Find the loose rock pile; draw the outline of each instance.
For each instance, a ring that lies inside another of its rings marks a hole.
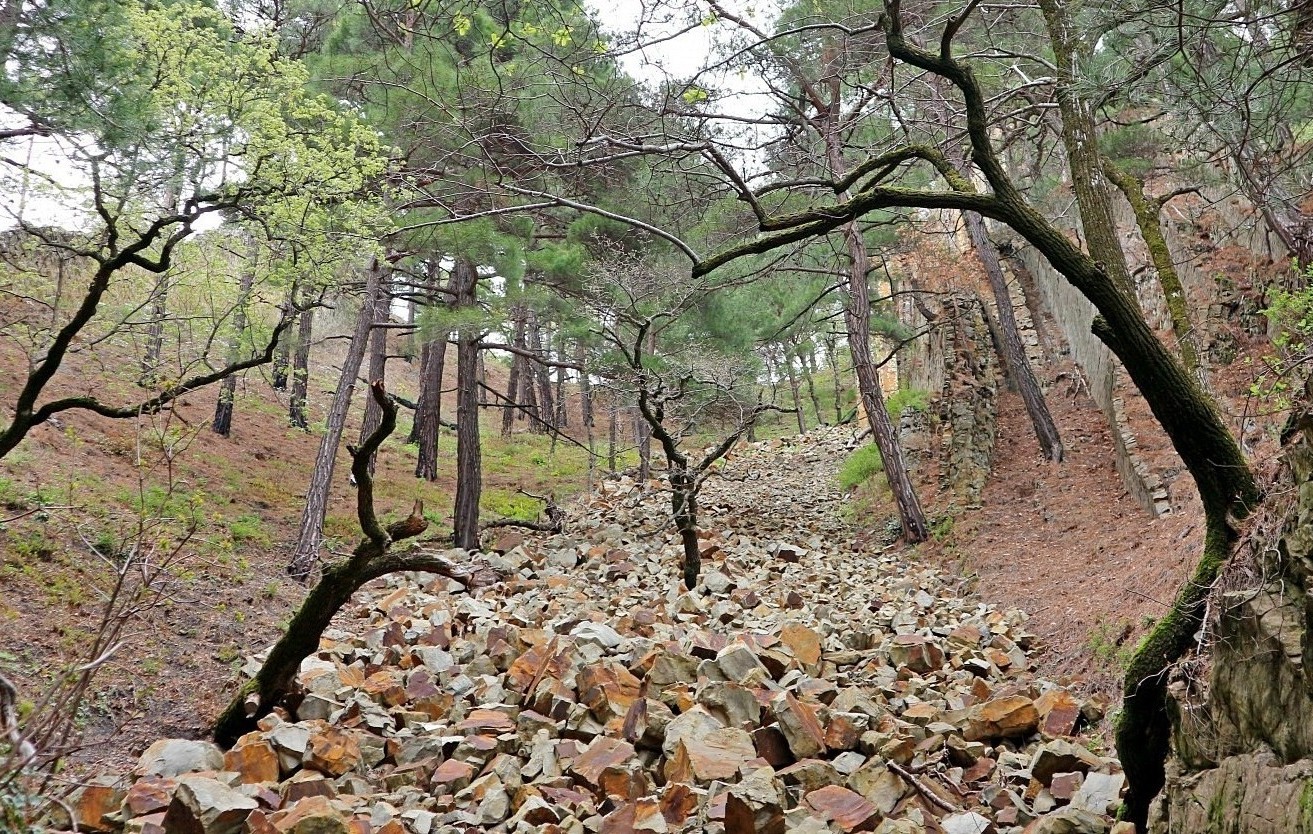
[[[532,538],[507,533],[486,558],[508,581],[469,595],[446,579],[399,577],[365,595],[302,668],[303,699],[292,714],[272,714],[226,754],[202,741],[165,740],[147,750],[134,773],[85,787],[71,804],[84,830],[140,833],[432,834],[479,831],[615,834],[622,832],[807,832],[1104,834],[1131,830],[1110,820],[1124,783],[1117,764],[1074,736],[1101,716],[1103,707],[1029,675],[1027,617],[954,594],[946,577],[898,553],[860,552],[840,521],[833,470],[851,443],[851,432],[835,429],[745,448],[704,488],[703,581],[691,594],[681,587],[665,494],[626,479],[610,481],[574,511],[566,534]]]

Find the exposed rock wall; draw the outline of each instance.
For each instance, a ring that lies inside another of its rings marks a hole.
[[[1208,685],[1203,697],[1192,695],[1198,684],[1189,665],[1178,670],[1170,690],[1176,698],[1176,734],[1168,784],[1153,813],[1150,830],[1156,834],[1280,834],[1313,831],[1313,671],[1305,661],[1313,635],[1313,602],[1307,592],[1313,580],[1313,438],[1303,436],[1287,449],[1285,458],[1293,481],[1290,515],[1275,547],[1260,540],[1245,545],[1239,556],[1244,569],[1234,569],[1227,584],[1235,588],[1215,596]]]
[[[981,299],[975,293],[958,292],[944,295],[931,312],[937,324],[909,355],[900,359],[900,371],[912,387],[930,392],[933,400],[931,414],[905,414],[900,417],[900,436],[910,469],[939,456],[941,485],[966,507],[978,505],[990,468],[997,428],[998,359]],[[914,327],[922,328],[927,323],[920,309],[906,312]]]
[[[1049,315],[1067,344],[1070,356],[1084,374],[1091,397],[1107,417],[1114,446],[1116,468],[1131,495],[1148,511],[1157,515],[1171,510],[1166,488],[1136,452],[1138,443],[1126,414],[1124,404],[1125,388],[1129,387],[1119,363],[1108,348],[1092,333],[1091,324],[1096,313],[1094,306],[1055,270],[1040,253],[1028,245],[1017,250],[1015,260],[1028,274],[1038,292],[1040,305]]]

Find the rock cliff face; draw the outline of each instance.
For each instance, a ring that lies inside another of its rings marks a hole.
[[[1234,571],[1215,596],[1207,692],[1196,694],[1196,673],[1189,668],[1180,669],[1172,687],[1177,703],[1175,750],[1168,785],[1151,820],[1151,831],[1161,834],[1313,832],[1313,670],[1306,661],[1313,632],[1313,502],[1313,435],[1305,433],[1286,449],[1288,499],[1274,489],[1268,516],[1286,515],[1272,542],[1259,534],[1242,545]]]

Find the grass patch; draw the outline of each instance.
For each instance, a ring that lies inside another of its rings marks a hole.
[[[837,477],[840,487],[845,490],[851,490],[871,480],[876,474],[883,473],[883,462],[878,447],[872,443],[858,449],[847,457],[840,468]]]
[[[532,521],[537,519],[543,506],[540,501],[512,491],[493,487],[484,489],[481,495],[481,508],[485,515],[496,518],[511,518],[524,521]]]

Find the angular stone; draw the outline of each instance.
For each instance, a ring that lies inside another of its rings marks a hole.
[[[119,780],[111,776],[102,776],[92,780],[92,782],[78,789],[68,801],[81,830],[100,832],[108,831],[119,827],[114,823],[105,819],[106,815],[118,812],[127,792]]]
[[[780,642],[786,646],[805,671],[813,675],[819,673],[822,650],[820,635],[811,629],[799,623],[789,621],[780,631]]]
[[[921,635],[911,634],[899,634],[894,637],[889,649],[890,662],[897,668],[905,668],[918,675],[924,675],[941,668],[944,662],[944,654],[942,648],[934,641]]]
[[[1098,814],[1106,814],[1111,807],[1120,801],[1121,793],[1125,785],[1125,777],[1121,774],[1111,774],[1092,772],[1087,774],[1080,788],[1072,798],[1071,805],[1076,808],[1083,808]]]
[[[139,776],[151,776],[176,777],[189,772],[222,770],[224,763],[223,754],[218,747],[209,742],[178,739],[164,739],[151,744],[140,758],[134,773]]]
[[[1044,693],[1034,702],[1040,717],[1040,732],[1047,737],[1054,738],[1073,735],[1081,715],[1081,705],[1066,689],[1055,689]]]
[[[354,732],[328,726],[313,734],[309,739],[304,762],[305,766],[330,776],[341,776],[354,769],[360,764],[362,757],[361,749]]]
[[[614,662],[603,662],[587,666],[578,673],[576,685],[579,695],[579,702],[583,704],[600,720],[604,721],[613,716],[624,715],[640,695],[640,681],[621,665]]]
[[[834,822],[843,832],[872,831],[879,822],[882,816],[875,806],[855,792],[839,786],[829,786],[809,793],[804,798],[804,804],[824,819]]]
[[[683,738],[677,743],[673,757],[666,763],[665,776],[670,782],[704,784],[715,780],[732,781],[736,779],[741,768],[748,761],[757,757],[751,736],[745,731],[735,728],[721,728],[702,736],[690,736]]]
[[[873,760],[850,776],[847,781],[846,785],[867,800],[883,815],[888,815],[910,791],[906,781],[878,760]]]
[[[967,741],[990,740],[1008,738],[1023,738],[1034,733],[1038,727],[1039,715],[1032,700],[1024,696],[1010,696],[994,699],[970,708],[967,717],[967,725],[963,734]]]
[[[1027,834],[1108,834],[1110,823],[1104,817],[1081,808],[1068,807],[1046,814],[1035,821],[1027,830]]]
[[[601,778],[606,771],[617,768],[622,769],[635,758],[635,750],[630,744],[604,736],[598,736],[589,746],[569,767],[568,771],[593,788],[601,788]]]
[[[943,830],[944,834],[995,834],[996,828],[990,819],[974,812],[963,812],[951,814],[942,818],[939,823]]]
[[[272,745],[257,731],[240,737],[232,748],[224,754],[223,769],[240,774],[242,783],[247,784],[277,782],[280,772],[278,757]]]
[[[431,782],[434,793],[439,795],[457,793],[469,785],[476,773],[476,769],[469,763],[455,759],[447,759],[434,771]]]
[[[1091,770],[1099,767],[1101,763],[1098,757],[1083,747],[1068,741],[1057,739],[1043,744],[1036,749],[1030,765],[1031,775],[1041,784],[1048,786],[1054,774],[1061,772],[1076,772],[1087,773]]]
[[[819,756],[826,750],[825,735],[815,712],[811,706],[795,698],[791,693],[781,692],[772,698],[770,703],[780,729],[788,743],[791,752],[798,758],[807,758]]]
[[[238,792],[216,780],[198,776],[185,776],[179,779],[177,789],[164,817],[163,827],[172,834],[238,834],[248,816],[259,806],[255,800]]]
[[[163,777],[144,777],[133,783],[128,789],[122,802],[123,809],[131,816],[143,816],[166,810],[177,787],[176,780]]]
[[[327,797],[313,796],[290,805],[275,813],[270,819],[273,828],[280,834],[353,834],[347,824],[341,813],[334,808]]]

